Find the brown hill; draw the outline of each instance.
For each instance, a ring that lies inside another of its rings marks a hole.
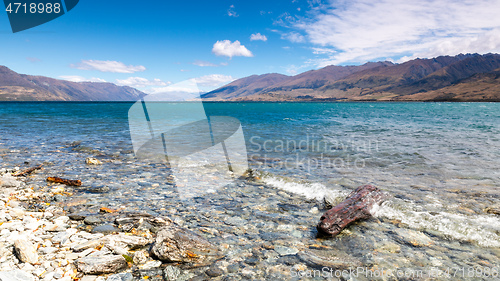
[[[35,76],[19,74],[4,66],[0,66],[0,101],[135,101],[146,94],[133,88],[125,86],[118,86],[112,83],[90,82],[73,82],[55,79],[42,76]]]
[[[500,92],[495,92],[493,85],[500,81],[490,78],[486,93],[486,86],[481,88],[478,84],[468,85],[473,80],[466,80],[476,75],[488,73],[500,68],[500,55],[496,54],[468,54],[455,56],[445,56],[429,59],[416,59],[400,64],[394,64],[386,62],[370,63],[360,66],[329,66],[322,69],[307,72],[291,77],[279,83],[246,95],[232,95],[231,91],[226,91],[224,97],[211,94],[218,90],[205,94],[213,99],[244,101],[297,101],[378,100],[439,100],[443,95],[442,89],[448,91],[461,89],[463,93],[468,92],[463,97],[459,94],[453,96],[455,100],[500,100]],[[245,81],[247,77],[233,82],[237,84],[241,80]],[[251,88],[253,84],[249,83],[245,86]]]

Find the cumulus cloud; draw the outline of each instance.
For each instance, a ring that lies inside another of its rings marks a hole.
[[[230,58],[234,56],[254,57],[253,56],[253,55],[251,51],[250,51],[243,45],[237,40],[232,43],[231,42],[230,40],[223,40],[221,41],[217,41],[213,46],[212,53],[213,53],[218,56],[226,56]]]
[[[253,34],[250,36],[250,40],[252,41],[256,41],[258,40],[263,41],[267,41],[267,37],[266,36],[259,33],[255,33],[257,34]]]
[[[140,65],[135,66],[131,65],[126,65],[122,62],[114,61],[87,60],[86,60],[83,60],[79,63],[69,65],[73,68],[84,70],[97,70],[103,72],[126,73],[131,73],[145,71],[146,69],[144,66]]]
[[[214,74],[210,75],[207,75],[196,78],[192,80],[202,87],[208,87],[213,88],[218,87],[233,81],[236,79],[232,77],[233,76],[218,74]]]
[[[409,1],[391,0],[342,0],[330,2],[308,12],[308,17],[291,23],[294,29],[305,33],[309,41],[319,47],[314,50],[315,54],[324,56],[313,60],[318,66],[351,62],[359,63],[380,58],[398,58],[402,61],[418,57],[432,57],[442,55],[455,55],[461,53],[483,53],[500,51],[500,18],[497,13],[500,9],[500,0],[479,0],[475,1],[435,0]]]
[[[126,79],[116,79],[116,84],[124,86],[128,86],[136,88],[142,88],[152,86],[166,86],[170,84],[170,82],[165,82],[161,80],[156,78],[152,80],[149,80],[145,78],[139,77],[130,77]]]
[[[61,79],[73,82],[107,82],[106,80],[99,78],[93,77],[89,79],[86,78],[81,76],[75,75],[69,75],[65,76],[59,76]]]

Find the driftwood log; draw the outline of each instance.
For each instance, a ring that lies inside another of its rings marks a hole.
[[[34,171],[37,170],[42,169],[42,165],[40,165],[35,167],[34,167],[23,170],[18,172],[12,175],[16,177],[22,176],[26,176],[30,174]]]
[[[49,177],[48,176],[47,181],[51,182],[60,183],[70,186],[81,186],[82,184],[83,183],[79,180],[73,180],[65,179],[57,177]]]
[[[372,216],[370,211],[374,204],[380,204],[388,197],[378,188],[372,185],[364,185],[359,187],[348,195],[348,197],[342,202],[323,214],[317,227],[318,231],[323,234],[334,236],[338,235],[345,227],[356,221],[369,218]]]

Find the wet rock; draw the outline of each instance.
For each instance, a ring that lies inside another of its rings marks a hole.
[[[294,255],[298,253],[298,250],[294,248],[287,247],[281,246],[276,246],[274,249],[278,254],[283,256],[286,255]]]
[[[213,265],[205,272],[208,276],[212,277],[216,277],[221,275],[224,274],[223,270],[218,267],[214,265]]]
[[[101,223],[102,221],[99,217],[95,216],[89,216],[84,219],[84,223],[88,225],[95,225]]]
[[[104,255],[102,256],[89,256],[80,258],[76,262],[77,269],[82,272],[86,274],[94,274],[113,273],[127,266],[127,263],[124,257],[120,255]]]
[[[434,243],[433,242],[431,238],[430,238],[426,235],[424,233],[413,230],[401,228],[399,228],[394,231],[395,235],[396,233],[396,239],[400,241],[399,242],[410,245],[410,246],[419,247],[429,246]]]
[[[254,266],[255,265],[259,263],[260,263],[260,259],[259,259],[256,257],[251,257],[245,260],[245,262],[246,264]]]
[[[72,220],[79,221],[80,221],[85,219],[88,215],[89,214],[83,213],[74,213],[67,216]]]
[[[298,257],[304,262],[309,265],[315,267],[326,267],[338,269],[349,268],[355,268],[363,265],[360,260],[345,253],[333,250],[319,250],[309,249],[298,253]]]
[[[376,251],[386,253],[399,253],[401,249],[401,248],[398,244],[391,242],[386,242],[376,249]]]
[[[100,225],[93,228],[92,232],[95,233],[111,234],[112,233],[120,232],[120,230],[114,226],[109,224],[103,224],[105,225]]]
[[[142,230],[150,230],[151,232],[171,223],[173,222],[167,217],[154,217],[149,214],[141,213],[136,214],[129,214],[126,216],[115,219],[115,223],[122,229],[127,232],[134,228]]]
[[[86,158],[86,164],[89,165],[101,165],[102,163],[101,161],[95,158],[89,157],[90,158]]]
[[[160,229],[158,233],[155,241],[151,250],[151,253],[162,261],[179,262],[197,262],[206,260],[220,255],[218,249],[205,239],[199,235],[184,228],[181,228],[173,223]]]
[[[14,242],[14,249],[17,256],[22,262],[33,264],[38,262],[38,256],[36,246],[30,242],[24,239],[19,239]]]
[[[227,266],[227,269],[228,273],[234,273],[238,271],[239,269],[239,264],[235,263],[236,264],[231,264]]]
[[[107,186],[103,185],[99,185],[95,184],[97,185],[92,185],[89,187],[82,187],[81,189],[84,191],[91,193],[105,193],[110,191],[110,188]]]
[[[285,264],[291,266],[293,266],[297,264],[301,263],[301,261],[297,255],[285,255],[287,256],[282,256],[278,258],[276,262],[279,264]]]

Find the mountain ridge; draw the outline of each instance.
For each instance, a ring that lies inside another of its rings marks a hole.
[[[486,79],[466,80],[476,75],[491,73],[500,70],[500,54],[461,54],[456,56],[443,56],[427,59],[415,59],[399,64],[388,62],[371,62],[358,66],[329,66],[316,70],[312,70],[293,76],[286,76],[276,83],[267,82],[267,87],[256,87],[249,77],[241,78],[220,88],[202,95],[202,100],[213,101],[379,101],[398,101],[403,100],[428,101],[439,100],[462,101],[500,101],[500,79]],[[459,90],[457,94],[448,92],[454,89]],[[257,76],[266,78],[269,73]]]
[[[106,82],[74,82],[42,76],[37,76],[17,73],[5,66],[0,66],[0,101],[135,101],[146,95],[146,94],[134,88],[126,86],[118,86],[112,83]]]

